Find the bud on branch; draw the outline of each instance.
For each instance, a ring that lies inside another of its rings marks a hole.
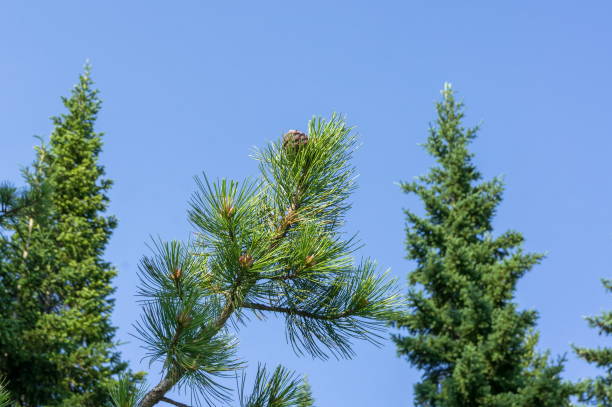
[[[251,267],[253,265],[254,261],[252,256],[246,253],[243,253],[239,258],[239,263],[241,267],[247,269]]]

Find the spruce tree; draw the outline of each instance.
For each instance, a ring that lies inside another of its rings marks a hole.
[[[407,258],[416,262],[416,269],[409,273],[408,312],[393,322],[395,326],[407,331],[406,335],[394,335],[398,353],[423,372],[422,380],[414,386],[415,406],[444,407],[510,406],[515,407],[545,406],[556,407],[567,405],[568,390],[559,377],[561,362],[550,366],[545,355],[538,355],[534,350],[538,337],[532,333],[537,319],[534,311],[520,311],[513,300],[517,281],[542,259],[542,255],[525,253],[522,249],[523,236],[515,231],[508,231],[494,238],[492,221],[502,197],[503,185],[498,178],[484,182],[473,162],[473,155],[468,149],[479,128],[463,128],[462,123],[464,115],[461,103],[456,102],[452,88],[447,83],[442,91],[443,99],[437,105],[437,124],[431,127],[425,148],[438,162],[428,174],[400,185],[405,192],[417,195],[424,203],[424,217],[407,210],[406,242]]]
[[[113,382],[112,376],[125,371],[126,365],[120,359],[113,340],[115,330],[110,321],[113,301],[110,297],[114,290],[110,282],[117,272],[102,256],[116,222],[115,217],[103,215],[108,205],[107,193],[112,182],[104,178],[104,169],[99,163],[103,135],[95,131],[94,126],[101,104],[87,68],[69,98],[62,98],[68,112],[53,119],[54,127],[48,147],[38,149],[38,158],[32,171],[25,174],[31,190],[40,189],[39,183],[49,191],[48,203],[41,210],[21,215],[8,225],[10,239],[2,265],[2,282],[5,289],[4,296],[10,300],[10,309],[4,316],[3,325],[10,327],[11,337],[3,336],[0,351],[0,372],[7,377],[7,388],[21,406],[102,406],[111,403],[107,387]]]
[[[255,180],[240,182],[224,180],[212,182],[205,178],[198,179],[198,191],[193,195],[189,217],[195,231],[192,242],[155,242],[153,254],[142,259],[140,269],[143,315],[136,327],[152,361],[160,361],[163,367],[163,378],[142,396],[114,389],[112,394],[125,394],[124,398],[116,397],[116,407],[150,407],[164,401],[180,405],[165,396],[173,388],[191,389],[193,398],[224,406],[230,397],[229,390],[217,378],[234,374],[245,366],[235,357],[236,343],[234,331],[252,315],[262,318],[275,314],[285,318],[286,337],[296,353],[319,358],[353,356],[352,341],[357,338],[376,342],[395,308],[397,295],[392,281],[376,273],[374,263],[368,259],[356,264],[351,256],[357,242],[345,238],[340,229],[349,206],[348,199],[355,186],[355,174],[350,162],[356,139],[341,118],[333,117],[329,120],[314,119],[310,122],[308,134],[293,130],[254,154],[260,165],[260,176]],[[245,407],[296,407],[313,405],[309,386],[281,365],[270,372],[260,365],[251,391],[239,388],[239,403]]]
[[[594,349],[590,349],[581,347],[573,347],[578,356],[590,363],[594,364],[598,367],[604,369],[605,374],[601,376],[583,381],[577,385],[579,393],[579,401],[598,407],[612,407],[612,347],[606,347]],[[612,312],[608,311],[594,317],[587,318],[589,325],[598,330],[600,335],[612,335]],[[603,280],[603,285],[607,291],[612,292],[612,280]]]

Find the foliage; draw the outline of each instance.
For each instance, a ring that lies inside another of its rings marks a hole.
[[[279,365],[270,376],[265,367],[259,366],[252,391],[248,397],[244,395],[244,375],[240,395],[240,407],[303,407],[312,405],[312,398],[308,390],[305,388],[304,379],[300,379],[283,367]]]
[[[594,349],[590,349],[581,347],[573,347],[578,356],[590,363],[594,364],[598,367],[604,369],[605,374],[592,379],[585,380],[578,384],[579,397],[579,401],[598,407],[612,407],[612,347],[606,347]],[[597,329],[600,335],[612,335],[612,312],[608,311],[598,316],[586,318],[590,326]],[[608,292],[612,292],[612,280],[603,280],[603,285]]]
[[[515,231],[508,231],[495,238],[492,234],[492,219],[502,198],[503,186],[499,179],[484,181],[472,161],[473,155],[467,147],[476,136],[478,128],[464,129],[461,124],[464,116],[461,103],[456,102],[451,87],[447,84],[442,92],[443,100],[437,104],[437,123],[431,127],[425,147],[438,163],[429,173],[401,186],[406,193],[414,193],[423,201],[426,214],[422,217],[407,210],[406,244],[407,258],[416,262],[416,269],[409,273],[408,312],[394,321],[395,326],[407,331],[407,335],[394,335],[399,355],[406,357],[411,364],[423,371],[422,379],[415,387],[415,405],[433,407],[518,406],[567,406],[568,388],[559,377],[562,366],[561,362],[549,365],[547,356],[535,354],[537,335],[531,334],[537,320],[535,311],[519,311],[513,300],[517,282],[530,268],[541,261],[543,255],[526,253],[522,250],[523,236]]]
[[[0,407],[9,407],[11,403],[11,398],[9,393],[6,389],[5,386],[5,382],[4,380],[0,380]]]
[[[26,170],[23,173],[24,177],[30,184],[31,188],[18,188],[9,182],[5,181],[0,183],[0,230],[5,229],[9,229],[19,216],[24,216],[28,215],[31,217],[36,213],[43,212],[45,207],[49,206],[49,200],[50,192],[47,183],[42,182],[43,180]],[[42,144],[36,148],[40,155],[44,155],[46,145]]]
[[[112,182],[103,178],[105,169],[97,162],[102,145],[102,134],[94,132],[94,124],[101,106],[87,68],[69,98],[63,98],[67,113],[53,119],[54,128],[49,145],[37,148],[37,159],[32,169],[24,173],[29,190],[20,197],[17,191],[5,186],[2,194],[6,209],[14,209],[2,225],[6,232],[2,240],[2,260],[0,264],[0,277],[3,308],[0,335],[0,372],[8,378],[8,389],[21,406],[91,406],[110,405],[107,389],[113,375],[125,371],[127,365],[120,361],[118,352],[114,349],[113,336],[115,329],[109,322],[113,304],[111,281],[117,271],[102,259],[105,247],[116,224],[114,217],[102,215],[108,204],[107,192]],[[25,205],[31,201],[39,204]]]
[[[299,397],[298,404],[297,402],[297,407],[310,407],[314,406],[314,399],[312,395],[311,387],[306,377],[304,377],[302,381],[298,387]]]
[[[132,407],[137,405],[142,399],[146,391],[144,384],[142,382],[139,387],[134,385],[133,378],[128,375],[122,375],[121,377],[109,386],[109,392],[114,407]]]
[[[195,229],[195,239],[187,244],[176,242],[155,242],[152,256],[143,257],[140,267],[141,286],[140,293],[144,309],[142,318],[136,327],[152,361],[161,361],[164,371],[163,379],[145,395],[139,407],[155,406],[173,386],[190,389],[193,400],[227,402],[230,398],[229,390],[217,379],[233,374],[244,366],[235,356],[236,343],[231,332],[241,323],[246,323],[249,312],[261,317],[271,313],[282,315],[286,323],[286,336],[296,353],[324,359],[330,356],[347,358],[353,356],[351,344],[355,338],[377,343],[388,318],[394,315],[396,296],[392,282],[375,272],[375,265],[367,259],[356,265],[351,256],[356,246],[355,239],[344,239],[340,229],[349,206],[347,199],[355,186],[355,172],[349,162],[357,142],[341,118],[334,116],[330,120],[314,119],[310,122],[308,135],[294,130],[254,154],[259,161],[261,177],[240,183],[226,179],[211,183],[206,177],[197,179],[198,190],[192,197],[189,218]],[[278,367],[270,376],[263,367],[259,369],[252,394],[240,398],[244,406],[307,406],[312,404],[309,389],[282,367]]]

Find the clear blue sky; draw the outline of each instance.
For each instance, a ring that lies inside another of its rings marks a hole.
[[[565,1],[462,2],[390,1],[262,1],[224,2],[184,1],[83,2],[76,1],[4,1],[0,6],[0,179],[19,181],[19,168],[33,160],[33,134],[47,136],[52,128],[48,118],[63,111],[59,97],[68,93],[87,58],[91,60],[104,103],[97,128],[106,133],[102,159],[114,184],[111,211],[120,221],[106,255],[119,269],[114,319],[124,354],[134,369],[146,368],[138,341],[128,336],[139,313],[135,301],[136,267],[149,235],[185,239],[191,232],[185,217],[186,203],[194,187],[193,176],[204,171],[211,177],[242,178],[256,174],[256,165],[248,156],[253,146],[263,144],[291,128],[304,129],[310,116],[342,112],[357,129],[364,144],[354,160],[361,176],[346,230],[358,231],[366,246],[360,253],[377,259],[382,269],[390,268],[405,289],[405,275],[413,266],[403,258],[403,207],[419,209],[418,201],[401,193],[394,183],[424,173],[432,162],[417,144],[424,141],[443,82],[451,81],[467,105],[467,124],[484,123],[474,147],[477,164],[487,178],[503,173],[508,188],[496,219],[497,232],[512,228],[524,233],[528,250],[547,252],[548,258],[521,281],[516,298],[520,305],[540,311],[541,347],[557,355],[570,351],[570,343],[594,345],[603,343],[581,318],[612,306],[598,279],[612,276],[612,127],[611,112],[612,80],[612,5],[606,1],[573,2]],[[357,343],[355,360],[322,362],[294,356],[285,341],[282,326],[273,320],[240,330],[240,354],[250,362],[281,363],[309,377],[319,406],[412,406],[412,386],[420,374],[397,357],[390,342],[380,349]],[[575,379],[595,371],[569,354],[565,377]]]

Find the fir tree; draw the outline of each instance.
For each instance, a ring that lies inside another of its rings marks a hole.
[[[515,407],[543,406],[558,407],[567,405],[568,389],[560,380],[561,363],[549,365],[546,356],[534,353],[538,335],[531,334],[536,322],[536,312],[518,310],[513,300],[517,281],[542,259],[542,255],[524,253],[521,247],[524,239],[519,232],[509,231],[497,237],[492,236],[492,219],[502,198],[503,186],[499,179],[484,181],[473,163],[468,147],[476,135],[478,128],[465,129],[462,125],[463,116],[462,104],[456,102],[450,85],[446,84],[443,91],[443,100],[437,104],[437,123],[431,127],[425,147],[438,163],[429,173],[401,186],[406,193],[414,193],[422,200],[427,214],[421,217],[407,210],[406,258],[416,262],[416,269],[409,274],[408,312],[393,324],[407,331],[407,335],[394,335],[399,355],[406,357],[411,364],[423,371],[422,381],[415,385],[415,406],[442,407],[510,406]]]
[[[346,201],[354,187],[355,172],[350,162],[356,139],[340,118],[334,117],[330,120],[312,119],[308,134],[293,130],[255,154],[262,172],[258,180],[239,183],[225,180],[212,183],[205,178],[198,180],[199,191],[192,198],[189,217],[195,229],[195,240],[186,244],[175,242],[155,243],[154,254],[143,258],[140,269],[143,316],[136,329],[152,359],[163,363],[163,379],[136,402],[139,407],[150,407],[163,400],[179,405],[165,396],[174,387],[191,389],[195,398],[201,397],[208,402],[229,400],[229,390],[215,380],[243,368],[235,355],[236,342],[232,334],[237,324],[246,323],[250,313],[259,317],[275,314],[285,317],[287,339],[297,353],[325,359],[329,356],[348,357],[353,356],[352,339],[363,339],[376,342],[396,303],[396,294],[392,282],[376,274],[374,265],[369,259],[355,265],[351,255],[355,247],[354,239],[344,240],[340,228],[349,205]],[[295,407],[313,405],[310,391],[299,378],[281,366],[270,373],[260,365],[250,394],[240,389],[240,405],[251,407]],[[126,398],[115,403],[117,407],[135,405]]]
[[[591,349],[579,347],[573,347],[578,356],[590,363],[594,364],[598,367],[604,369],[605,375],[599,376],[593,379],[586,380],[578,384],[579,397],[579,401],[598,407],[612,407],[612,347],[606,347],[595,349]],[[612,335],[612,312],[603,312],[601,315],[587,318],[589,325],[598,330],[600,335]],[[612,280],[603,280],[603,285],[607,291],[612,292]]]
[[[2,282],[11,307],[3,324],[10,327],[11,337],[2,336],[0,367],[7,378],[9,391],[22,406],[102,406],[110,403],[107,387],[113,382],[112,376],[126,370],[126,364],[121,362],[113,340],[115,329],[110,322],[113,303],[111,281],[117,271],[101,257],[116,223],[115,217],[103,215],[108,205],[107,193],[112,182],[104,178],[104,168],[97,162],[102,146],[102,134],[95,132],[94,126],[100,107],[100,101],[87,68],[69,98],[63,98],[67,113],[53,119],[54,127],[48,147],[38,149],[38,158],[32,171],[25,174],[31,190],[46,188],[49,192],[48,206],[16,218],[9,224],[10,242],[2,266]]]

